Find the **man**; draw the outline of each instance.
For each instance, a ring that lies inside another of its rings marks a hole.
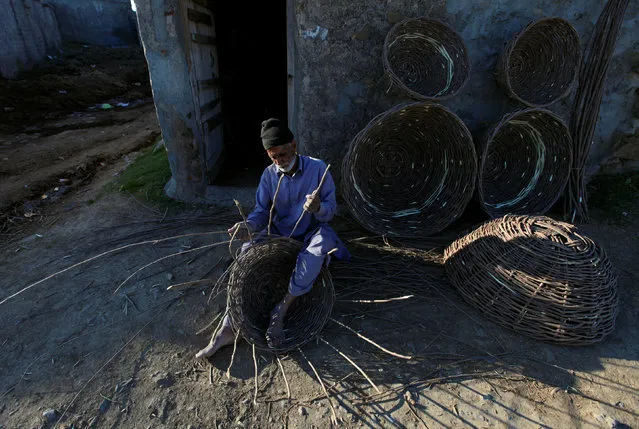
[[[288,292],[279,304],[272,310],[270,323],[266,335],[267,341],[270,347],[277,347],[283,339],[283,321],[290,306],[296,298],[310,291],[323,265],[328,263],[331,255],[340,260],[346,260],[350,258],[348,251],[327,223],[334,217],[336,207],[335,186],[330,173],[326,173],[326,178],[320,189],[315,192],[327,168],[323,161],[297,154],[297,144],[292,133],[280,120],[272,118],[262,123],[261,137],[264,148],[273,164],[264,169],[256,195],[256,207],[247,218],[247,227],[254,236],[264,235],[269,221],[269,214],[274,200],[275,207],[271,229],[271,234],[288,237],[293,232],[292,238],[303,241],[304,245],[298,256],[295,269],[291,276]],[[226,316],[219,330],[206,347],[198,352],[196,357],[209,357],[222,347],[233,343],[235,337],[228,316]],[[227,231],[240,239],[248,239],[248,233],[244,222],[238,222]],[[305,213],[296,228],[294,228],[303,210]],[[275,196],[280,180],[277,198]]]

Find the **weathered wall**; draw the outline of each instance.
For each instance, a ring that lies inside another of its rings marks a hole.
[[[139,21],[139,29],[149,69],[155,105],[168,154],[171,171],[173,176],[167,190],[168,194],[173,198],[195,201],[206,194],[207,178],[203,145],[204,139],[195,113],[196,109],[189,73],[189,58],[185,37],[189,32],[185,31],[184,23],[178,13],[179,9],[178,0],[135,0]]]
[[[132,11],[130,0],[48,0],[54,7],[63,41],[99,45],[128,45],[138,43],[135,12]]]
[[[59,51],[61,44],[60,35],[56,18],[53,11],[45,1],[37,0],[4,0],[2,11],[0,15],[0,76],[6,78],[15,78],[20,71],[28,69],[44,59],[47,54]]]
[[[391,0],[374,1],[324,0],[294,0],[296,17],[296,85],[297,91],[296,134],[304,152],[324,158],[338,166],[352,138],[378,113],[407,99],[392,89],[387,93],[389,84],[383,73],[382,50],[385,35],[400,17],[428,16],[441,20],[459,32],[467,44],[472,64],[471,78],[466,87],[452,99],[444,103],[463,119],[477,138],[504,114],[518,107],[496,84],[493,73],[495,63],[504,44],[528,23],[542,17],[559,16],[575,25],[584,47],[604,5],[604,0],[559,1],[555,0],[530,1],[526,0],[443,0],[439,1]],[[610,149],[620,134],[635,134],[639,126],[637,90],[639,86],[639,3],[630,1],[605,87],[605,92],[590,164],[595,166]],[[573,95],[549,108],[567,119]]]

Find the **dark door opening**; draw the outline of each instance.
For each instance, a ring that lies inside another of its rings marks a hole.
[[[214,11],[220,80],[222,113],[224,121],[225,160],[215,181],[216,185],[227,185],[245,186],[256,185],[264,167],[270,163],[262,147],[260,136],[261,122],[271,117],[278,117],[286,122],[287,116],[287,34],[286,1],[280,0],[274,2],[255,2],[250,4],[234,1],[216,1]]]

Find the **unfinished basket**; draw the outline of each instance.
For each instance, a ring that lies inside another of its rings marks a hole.
[[[485,211],[494,218],[509,214],[543,214],[555,203],[561,194],[569,177],[572,155],[572,147],[569,129],[559,117],[550,111],[539,109],[528,109],[506,115],[488,134],[481,147],[478,184],[478,196]]]
[[[468,303],[485,314],[491,321],[536,339],[568,345],[584,345],[600,341],[614,330],[618,310],[617,281],[610,262],[602,248],[586,237],[579,234],[574,226],[545,217],[508,215],[488,222],[451,244],[445,251],[445,267],[450,280]]]
[[[473,194],[477,166],[476,155],[470,132],[459,118],[448,109],[438,104],[418,102],[395,107],[377,116],[353,139],[342,164],[342,190],[345,201],[353,215],[365,228],[376,233],[407,237],[426,236],[439,232],[461,215]]]
[[[578,33],[570,23],[560,18],[547,18],[531,23],[507,44],[498,61],[497,70],[498,80],[511,97],[531,107],[540,107],[547,106],[567,96],[575,79],[580,62],[581,53]]]
[[[334,300],[334,289],[330,274],[327,269],[322,269],[311,291],[296,299],[291,306],[284,320],[284,339],[281,345],[276,349],[268,347],[265,336],[270,320],[270,312],[282,299],[287,291],[291,275],[295,267],[298,254],[302,247],[302,242],[286,238],[272,238],[265,242],[256,244],[245,251],[234,263],[230,271],[228,287],[228,310],[232,326],[245,340],[259,348],[278,353],[283,353],[300,346],[311,340],[320,332],[330,316]]]
[[[408,19],[398,23],[390,31],[386,37],[383,49],[383,65],[392,82],[412,98],[424,101],[449,98],[459,91],[467,82],[470,74],[470,64],[466,46],[462,38],[453,29],[438,21],[422,17],[414,19]]]

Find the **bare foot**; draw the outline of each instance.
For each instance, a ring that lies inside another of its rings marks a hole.
[[[214,338],[212,338],[208,345],[196,354],[196,359],[203,357],[209,357],[216,353],[219,349],[234,342],[234,338],[232,328],[224,323]]]
[[[275,348],[279,347],[283,340],[283,322],[285,311],[283,311],[283,306],[280,304],[275,307],[271,313],[270,322],[269,326],[266,333],[266,337],[269,348]]]

